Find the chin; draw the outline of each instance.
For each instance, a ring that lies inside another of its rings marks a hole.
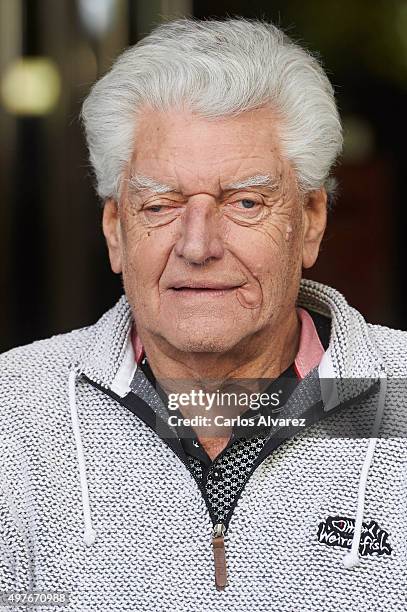
[[[226,328],[220,329],[211,329],[208,325],[204,329],[202,325],[197,324],[193,329],[177,329],[168,334],[163,334],[164,338],[173,346],[181,351],[189,353],[221,353],[229,351],[238,343],[241,338],[236,336],[236,330],[230,331]]]

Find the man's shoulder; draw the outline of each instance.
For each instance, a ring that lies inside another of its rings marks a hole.
[[[38,375],[44,376],[48,373],[58,370],[65,371],[85,347],[93,326],[88,326],[76,329],[65,333],[57,334],[45,339],[38,340],[25,345],[19,346],[0,354],[0,385],[9,384],[12,380],[19,379],[31,380]]]
[[[394,343],[398,347],[407,347],[407,331],[389,327],[384,325],[368,323],[368,327],[370,332],[377,341],[385,345]]]
[[[0,355],[0,382],[13,375],[32,375],[39,370],[44,376],[48,371],[63,370],[75,366],[85,351],[91,351],[94,358],[97,351],[96,345],[101,338],[107,339],[116,332],[120,335],[130,315],[129,307],[123,295],[111,308],[106,311],[92,324],[59,334],[8,350]]]
[[[407,361],[406,357],[407,347],[407,331],[388,327],[383,325],[375,324],[368,324],[369,333],[373,341],[384,361],[388,366],[393,375],[407,375]]]

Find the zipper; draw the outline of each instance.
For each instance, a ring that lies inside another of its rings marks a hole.
[[[224,535],[226,529],[224,523],[216,523],[212,533],[212,541],[215,569],[215,583],[217,590],[223,590],[228,583],[227,578],[227,570],[225,550],[224,539]]]

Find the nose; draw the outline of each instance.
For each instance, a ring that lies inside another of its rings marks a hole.
[[[181,232],[174,249],[176,255],[183,257],[186,262],[192,264],[202,264],[212,259],[220,259],[223,255],[223,245],[220,233],[221,232],[219,215],[216,208],[216,202],[214,198],[194,197],[188,201],[181,223]]]

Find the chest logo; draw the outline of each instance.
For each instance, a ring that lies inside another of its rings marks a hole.
[[[326,520],[320,523],[318,529],[318,541],[329,546],[337,546],[348,549],[351,548],[354,533],[355,521],[354,519],[338,516],[333,517],[329,516]],[[359,554],[363,556],[372,555],[382,556],[383,555],[391,555],[392,549],[390,545],[387,541],[388,537],[388,533],[381,529],[375,520],[362,523],[362,531],[359,549]]]

